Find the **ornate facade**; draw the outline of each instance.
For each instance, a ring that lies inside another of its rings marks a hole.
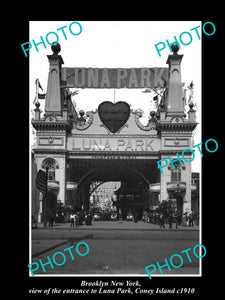
[[[185,163],[173,170],[169,164],[162,175],[157,166],[157,161],[164,158],[176,158],[176,153],[181,154],[184,149],[193,147],[192,133],[197,124],[195,120],[195,112],[191,105],[187,117],[184,112],[184,103],[182,97],[181,70],[181,61],[183,56],[174,51],[167,59],[169,75],[164,94],[156,112],[151,112],[147,125],[143,125],[140,120],[142,115],[141,110],[131,110],[128,104],[124,102],[118,103],[101,103],[97,110],[87,112],[81,111],[77,113],[74,107],[69,93],[62,79],[62,71],[63,59],[57,52],[47,56],[50,64],[44,116],[41,117],[40,104],[36,101],[35,115],[32,121],[32,125],[36,131],[36,144],[33,150],[33,160],[37,170],[48,168],[48,190],[54,193],[57,199],[67,206],[88,211],[92,182],[120,181],[126,185],[135,187],[135,196],[130,199],[133,210],[154,209],[158,201],[170,199],[176,199],[178,209],[181,213],[191,209],[191,192],[196,188],[191,181],[191,163]],[[32,211],[41,221],[42,208],[40,195],[32,200]],[[33,184],[32,188],[37,189]]]

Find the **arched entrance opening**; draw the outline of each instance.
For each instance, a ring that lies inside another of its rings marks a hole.
[[[91,185],[95,182],[99,182],[99,186],[102,183],[116,181],[121,183],[120,188],[115,191],[114,197],[113,201],[118,213],[120,212],[122,215],[122,219],[126,219],[128,213],[130,212],[139,219],[140,219],[144,210],[149,207],[149,181],[142,173],[137,170],[128,166],[121,164],[117,164],[108,166],[99,164],[99,166],[89,171],[82,177],[78,183],[77,190],[73,194],[73,208],[76,210],[83,210],[84,212],[88,212],[90,208],[90,189]]]

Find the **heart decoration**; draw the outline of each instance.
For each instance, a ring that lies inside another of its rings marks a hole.
[[[120,101],[116,103],[113,103],[109,101],[105,101],[100,104],[98,108],[98,111],[100,119],[105,126],[111,131],[109,132],[115,133],[126,123],[130,115],[130,108],[129,104],[123,101]]]

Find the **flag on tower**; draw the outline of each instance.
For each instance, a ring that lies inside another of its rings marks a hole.
[[[37,99],[45,99],[46,94],[40,94],[39,91],[39,87],[43,92],[43,89],[40,83],[39,79],[37,79],[35,80],[36,90],[36,94],[35,98],[33,102],[33,104],[37,101],[39,100]]]
[[[44,194],[47,192],[47,184],[48,176],[47,172],[44,172],[44,171],[40,169],[38,172],[36,179],[36,186],[39,191]]]
[[[35,81],[36,87],[37,89],[37,87],[41,89],[43,92],[43,89],[39,81],[39,79],[36,79]]]

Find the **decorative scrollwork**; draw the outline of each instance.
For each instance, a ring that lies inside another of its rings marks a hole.
[[[137,125],[140,129],[144,131],[148,131],[156,129],[156,122],[155,113],[153,110],[150,114],[151,116],[150,120],[149,120],[147,125],[143,125],[140,120],[140,119],[142,116],[143,115],[142,110],[136,110],[135,113],[135,121]]]
[[[86,114],[87,119],[83,117],[83,111],[81,111],[80,114],[81,117],[77,119],[76,128],[79,130],[84,130],[91,126],[91,125],[93,122],[94,117],[94,113],[92,111],[88,111]]]

